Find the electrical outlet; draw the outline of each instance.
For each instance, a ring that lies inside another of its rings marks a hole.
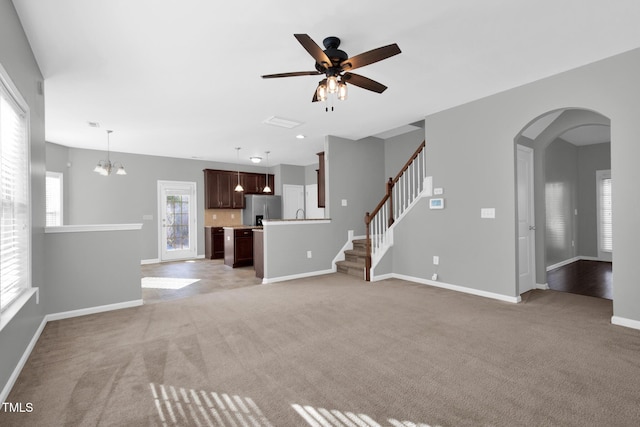
[[[439,265],[439,256],[433,256],[433,265]]]
[[[341,200],[341,204],[344,208],[344,206],[347,206],[347,199],[343,199]]]
[[[307,258],[312,258],[312,251],[307,251]]]
[[[437,281],[438,277],[437,273],[434,273],[431,278],[433,281]]]
[[[231,219],[234,219],[235,218],[235,214],[232,213],[231,215]]]
[[[213,220],[216,220],[217,219],[217,215],[215,214],[213,214],[212,217]]]

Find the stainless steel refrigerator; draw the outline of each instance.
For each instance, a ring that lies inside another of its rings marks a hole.
[[[257,226],[262,225],[262,219],[282,219],[282,207],[281,196],[265,195],[247,195],[245,198],[245,208],[243,212],[243,224],[248,225]]]

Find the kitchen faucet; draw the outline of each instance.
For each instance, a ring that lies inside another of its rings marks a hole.
[[[298,218],[298,214],[301,210],[302,212],[302,219],[305,219],[305,213],[304,209],[300,208],[296,211],[296,219],[300,219]]]

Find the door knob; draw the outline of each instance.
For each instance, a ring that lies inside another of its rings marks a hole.
[[[531,226],[530,224],[529,229],[530,230],[534,230],[537,228],[535,226]]]

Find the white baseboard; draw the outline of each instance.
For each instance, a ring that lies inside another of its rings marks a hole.
[[[304,273],[286,276],[277,277],[273,278],[263,278],[262,284],[266,284],[279,282],[286,281],[303,278],[335,273],[336,271],[335,265],[334,268],[330,269]]]
[[[379,275],[373,276],[371,276],[371,281],[373,282],[385,280],[394,278],[394,277],[393,273],[388,273]]]
[[[483,297],[513,303],[517,303],[521,302],[521,296],[511,296],[489,292],[443,282],[429,280],[395,273],[384,276],[391,276],[395,278],[432,286]]]
[[[49,321],[52,321],[109,311],[143,305],[143,300],[133,300],[125,302],[100,306],[64,312],[56,313],[45,315],[40,325],[34,334],[23,354],[0,394],[0,405],[5,401],[35,346],[44,328]]]
[[[552,265],[546,267],[547,272],[558,268],[572,263],[578,261],[582,260],[595,261],[606,261],[603,259],[601,259],[597,257],[589,256],[577,256],[572,258],[571,258]]]
[[[160,263],[160,261],[157,257],[156,259],[151,259],[141,260],[141,265],[151,264],[155,264]]]
[[[548,283],[541,284],[537,283],[536,282],[535,287],[536,289],[545,290],[549,290],[550,288],[548,284]]]
[[[640,321],[621,317],[617,316],[612,316],[611,321],[612,324],[616,325],[630,328],[640,330]]]
[[[4,403],[21,372],[26,363],[38,340],[47,322],[46,317],[45,317],[34,334],[18,363],[14,369],[12,373],[0,394],[0,404]]]
[[[45,316],[45,321],[52,321],[76,317],[121,309],[139,306],[143,305],[143,299],[135,300],[106,305],[92,307],[81,309],[49,314]]]

